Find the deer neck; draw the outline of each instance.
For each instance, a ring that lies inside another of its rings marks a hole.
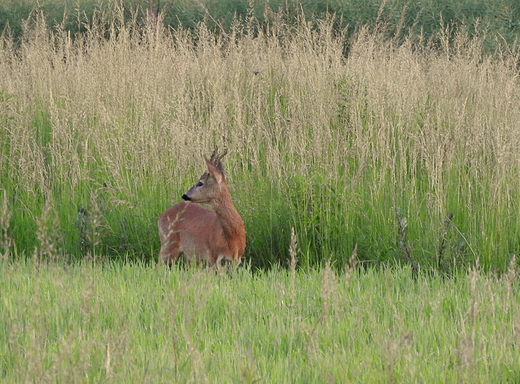
[[[228,242],[232,242],[245,241],[245,228],[241,217],[232,202],[228,188],[224,188],[221,192],[220,196],[212,202],[213,210],[214,210],[221,225],[225,236]]]

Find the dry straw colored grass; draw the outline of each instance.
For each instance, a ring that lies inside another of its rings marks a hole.
[[[112,255],[134,254],[155,259],[158,244],[154,220],[198,177],[203,165],[201,159],[216,145],[226,145],[231,151],[226,163],[233,196],[245,220],[249,236],[248,256],[258,265],[286,261],[291,225],[299,236],[303,264],[318,262],[324,257],[346,262],[356,243],[360,260],[383,261],[400,257],[396,244],[395,207],[401,208],[409,221],[409,239],[415,258],[425,265],[435,262],[445,215],[453,213],[452,227],[447,235],[445,261],[457,265],[479,258],[484,267],[504,268],[519,248],[519,143],[520,99],[516,52],[488,55],[482,52],[481,38],[443,33],[430,43],[419,44],[411,37],[403,42],[384,40],[378,32],[362,29],[348,44],[348,56],[342,33],[332,30],[333,19],[320,19],[315,26],[303,21],[290,26],[276,20],[265,30],[248,33],[253,24],[238,25],[232,34],[215,36],[201,24],[194,36],[182,30],[169,31],[127,23],[116,13],[100,14],[87,33],[74,39],[61,30],[49,31],[40,19],[29,26],[19,47],[4,36],[0,48],[1,187],[7,197],[10,226],[11,251],[30,254],[40,246],[36,229],[47,209],[54,210],[59,221],[49,228],[61,243],[55,246],[67,255],[83,253],[80,215],[96,218],[89,251]]]

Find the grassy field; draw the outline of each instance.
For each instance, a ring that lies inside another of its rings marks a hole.
[[[483,37],[444,32],[429,42],[385,40],[377,31],[361,28],[350,41],[333,29],[334,19],[326,18],[312,24],[287,25],[281,20],[257,35],[248,34],[248,24],[237,25],[233,34],[213,35],[201,24],[194,34],[184,30],[144,29],[115,14],[105,14],[90,26],[89,32],[73,40],[66,31],[49,30],[42,19],[29,26],[20,45],[4,35],[0,44],[0,235],[1,253],[5,259],[21,257],[80,259],[87,256],[155,260],[158,250],[156,218],[191,186],[204,170],[203,158],[217,145],[230,148],[225,160],[231,191],[248,231],[246,258],[255,266],[286,265],[291,226],[300,239],[302,267],[320,266],[329,257],[340,269],[357,245],[359,259],[367,265],[411,258],[423,268],[447,271],[479,262],[484,270],[503,271],[520,248],[520,163],[518,53],[514,48],[492,54],[482,52]]]
[[[127,383],[131,382],[154,383],[188,382],[193,383],[469,383],[517,383],[520,379],[520,326],[517,270],[513,267],[500,278],[473,269],[453,279],[421,275],[415,282],[406,267],[364,271],[348,270],[336,273],[329,267],[304,273],[285,270],[253,273],[246,267],[229,276],[207,271],[175,268],[171,271],[132,263],[77,263],[72,265],[20,263],[0,263],[0,292],[0,381],[7,383],[37,382],[42,383]]]
[[[248,33],[250,24],[237,24],[233,33],[216,35],[202,24],[194,31],[157,29],[127,22],[122,14],[101,14],[85,34],[74,39],[65,31],[48,28],[45,19],[28,26],[20,42],[3,35],[0,45],[0,369],[1,382],[264,382],[268,383],[365,382],[518,382],[520,329],[517,257],[520,247],[520,135],[520,95],[516,47],[508,46],[492,54],[484,52],[485,35],[443,31],[429,41],[418,41],[416,35],[389,41],[382,30],[361,28],[348,40],[329,18],[289,25],[280,19],[256,35]],[[153,267],[158,252],[157,217],[196,181],[204,169],[203,159],[216,145],[230,149],[225,161],[232,195],[249,233],[244,265],[229,276],[176,266],[170,271]],[[415,278],[408,264],[420,266]],[[285,269],[288,259],[299,260]]]
[[[489,54],[484,48],[485,35],[443,30],[426,42],[415,35],[388,40],[383,29],[359,28],[352,39],[336,29],[332,17],[289,25],[281,18],[256,34],[249,33],[252,21],[236,24],[232,33],[217,35],[200,23],[194,31],[161,29],[127,21],[122,13],[103,13],[75,40],[65,30],[49,29],[44,19],[28,24],[21,41],[4,35],[0,42],[0,368],[1,382],[264,382],[269,383],[366,382],[520,382],[520,329],[517,256],[520,249],[520,113],[519,56],[514,44]],[[204,171],[203,157],[216,146],[229,148],[225,163],[233,199],[247,226],[248,242],[244,265],[229,276],[175,266],[171,271],[153,267],[159,248],[156,224],[159,214],[179,199]]]

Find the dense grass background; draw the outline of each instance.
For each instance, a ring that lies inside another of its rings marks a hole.
[[[348,270],[336,275],[328,265],[320,271],[301,273],[273,270],[252,274],[248,268],[240,268],[231,278],[202,270],[156,269],[130,263],[75,263],[71,265],[0,262],[2,300],[0,306],[0,378],[2,382],[74,383],[184,382],[195,383],[375,383],[431,383],[516,383],[520,377],[518,347],[520,340],[520,327],[517,271],[513,267],[500,278],[473,269],[455,279],[421,276],[414,282],[407,267],[360,273]]]
[[[156,218],[198,179],[203,170],[202,156],[209,154],[215,145],[228,146],[230,154],[225,158],[232,194],[249,231],[246,259],[261,267],[287,262],[291,226],[300,238],[300,266],[315,266],[330,258],[339,268],[349,259],[356,245],[358,258],[367,266],[411,258],[423,267],[447,270],[479,260],[484,269],[503,270],[519,251],[519,146],[520,96],[518,80],[518,52],[513,44],[493,53],[485,51],[486,34],[444,29],[426,42],[415,35],[387,38],[385,23],[376,28],[360,28],[352,39],[336,29],[336,19],[328,16],[311,22],[288,23],[280,16],[264,30],[249,33],[256,19],[237,24],[229,34],[214,34],[202,23],[193,30],[168,29],[127,19],[122,8],[97,15],[85,34],[73,37],[64,29],[49,29],[46,18],[36,15],[19,41],[4,34],[0,46],[0,195],[3,206],[0,217],[2,253],[6,259],[23,255],[39,258],[104,257],[155,260],[158,249]]]

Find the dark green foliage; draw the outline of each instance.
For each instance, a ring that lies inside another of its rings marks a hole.
[[[315,20],[327,13],[336,15],[337,19],[335,25],[338,30],[347,27],[351,34],[360,26],[367,25],[375,28],[384,23],[386,32],[390,36],[400,36],[405,37],[414,34],[420,39],[427,39],[446,29],[454,29],[463,26],[470,35],[485,27],[489,36],[485,43],[487,49],[495,49],[502,43],[514,43],[520,34],[520,3],[515,0],[492,0],[426,1],[390,0],[386,1],[376,0],[363,1],[359,0],[338,1],[322,0],[274,0],[268,1],[232,0],[214,1],[160,0],[152,3],[159,5],[158,9],[165,25],[175,28],[183,27],[194,30],[199,23],[203,22],[215,33],[229,33],[235,21],[254,17],[256,25],[263,29],[272,22],[274,13],[282,17],[290,24],[300,22],[302,11],[306,20]],[[79,32],[86,32],[86,27],[95,15],[107,11],[115,3],[84,0],[72,6],[70,2],[57,0],[38,6],[31,1],[13,1],[0,3],[0,31],[9,31],[13,36],[21,37],[24,27],[24,22],[37,12],[42,12],[46,15],[50,28],[60,25],[71,32],[72,37]],[[146,0],[121,0],[118,4],[122,5],[126,20],[136,19],[144,24],[150,3]]]

